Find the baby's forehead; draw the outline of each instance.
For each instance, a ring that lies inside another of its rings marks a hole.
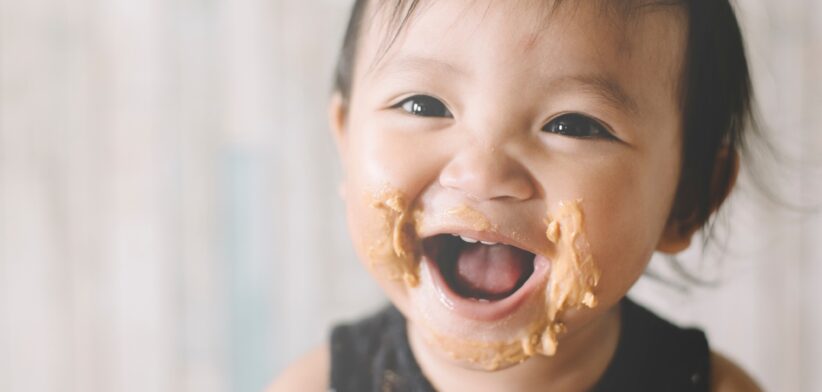
[[[421,34],[430,33],[424,43],[433,46],[450,37],[466,40],[478,38],[472,34],[486,28],[501,36],[512,36],[523,37],[522,46],[528,50],[543,35],[554,32],[552,39],[564,35],[601,35],[621,50],[630,50],[631,38],[641,34],[650,27],[664,25],[666,29],[683,30],[687,24],[687,15],[680,2],[675,0],[517,0],[505,1],[483,0],[400,0],[395,2],[387,1],[371,1],[367,4],[366,15],[360,29],[359,39],[361,48],[370,48],[376,60],[382,59],[387,51],[395,47],[396,42],[411,34],[413,42]],[[555,31],[552,27],[560,26],[566,29],[568,20],[573,20],[574,29]]]
[[[641,63],[656,62],[645,67],[665,74],[665,91],[675,90],[681,78],[686,36],[687,22],[685,10],[670,2],[597,0],[562,1],[516,0],[511,1],[475,0],[423,0],[399,2],[376,2],[361,31],[360,76],[370,76],[409,56],[435,58],[469,71],[491,64],[496,72],[506,69],[532,74],[554,72],[563,67],[602,69],[615,68],[635,75],[647,71],[636,68],[637,58],[643,59]]]
[[[400,33],[418,20],[431,13],[443,16],[442,20],[452,27],[461,20],[479,15],[481,21],[498,16],[510,15],[515,18],[518,26],[539,32],[549,28],[554,19],[581,18],[585,21],[595,23],[602,28],[607,28],[617,34],[626,34],[638,25],[646,18],[658,11],[673,11],[679,13],[684,10],[684,2],[680,0],[512,0],[508,1],[482,0],[407,0],[387,1],[371,0],[366,5],[366,17],[361,29],[361,36],[376,36],[382,38],[382,48],[395,41]]]

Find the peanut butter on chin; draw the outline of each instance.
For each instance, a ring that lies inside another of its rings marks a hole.
[[[585,233],[581,199],[568,202],[560,202],[544,221],[546,225],[546,237],[552,245],[553,254],[545,255],[550,260],[550,273],[545,285],[532,295],[543,300],[534,307],[534,320],[515,334],[514,338],[503,340],[481,340],[440,333],[429,320],[414,319],[421,327],[422,335],[429,346],[447,355],[453,360],[491,371],[512,366],[536,355],[552,356],[556,353],[559,335],[565,331],[565,326],[561,321],[563,312],[570,309],[594,308],[598,303],[594,290],[598,284],[601,274],[594,262]],[[368,255],[371,268],[380,267],[390,279],[403,281],[408,288],[416,288],[419,284],[419,264],[421,246],[417,231],[422,215],[420,210],[409,211],[408,201],[399,191],[388,189],[376,195],[371,206],[382,213],[384,235],[369,248]],[[448,211],[449,215],[455,216],[472,225],[475,230],[482,231],[492,228],[490,221],[480,212],[464,205]]]

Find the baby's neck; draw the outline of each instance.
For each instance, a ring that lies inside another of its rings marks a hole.
[[[476,391],[539,391],[550,390],[573,391],[585,391],[591,389],[605,372],[616,350],[619,338],[620,322],[620,306],[616,305],[597,320],[591,322],[584,328],[561,339],[557,353],[554,357],[535,356],[521,364],[500,371],[490,372],[466,369],[432,352],[423,341],[419,330],[409,321],[408,326],[409,341],[416,359],[425,375],[436,389],[444,392],[465,390]]]

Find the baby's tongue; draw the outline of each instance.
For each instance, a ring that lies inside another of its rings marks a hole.
[[[509,295],[518,288],[519,284],[533,262],[533,255],[516,247],[501,244],[493,245],[487,245],[477,243],[467,245],[463,248],[458,257],[456,267],[456,281],[461,294],[472,297],[487,299],[498,299]]]

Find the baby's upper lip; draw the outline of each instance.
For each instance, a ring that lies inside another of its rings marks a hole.
[[[513,246],[527,251],[534,254],[542,254],[543,251],[512,237],[506,235],[494,229],[482,230],[477,230],[467,226],[455,225],[449,225],[445,226],[431,228],[422,232],[418,233],[420,239],[424,239],[445,234],[457,235],[481,241],[503,244]]]

